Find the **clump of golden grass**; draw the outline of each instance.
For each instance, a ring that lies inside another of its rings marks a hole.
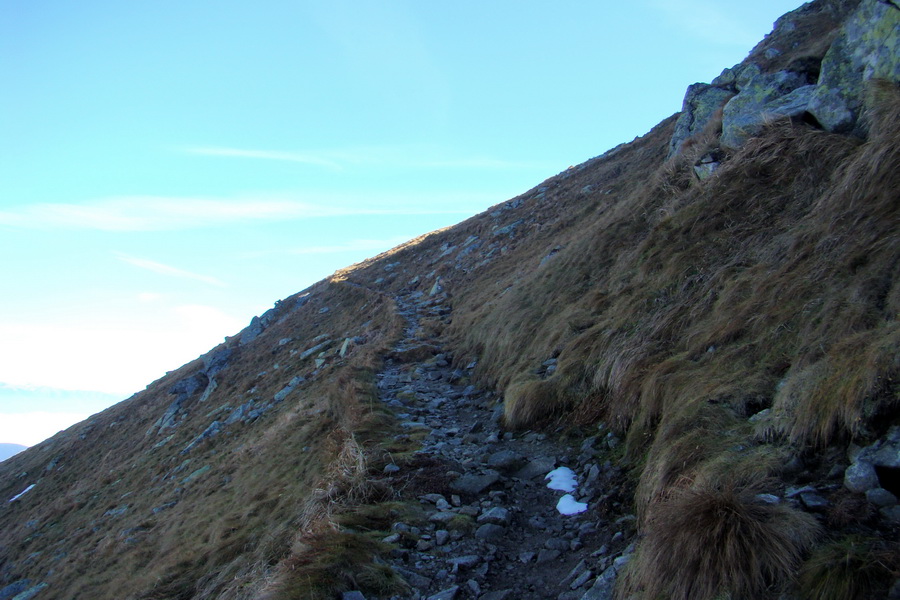
[[[320,533],[306,540],[307,546],[306,551],[289,559],[284,565],[285,575],[275,589],[266,596],[272,600],[330,600],[342,592],[359,589],[366,595],[381,597],[404,593],[408,589],[404,581],[387,565],[372,562],[371,557],[387,550],[385,545],[362,534],[331,530]]]
[[[733,478],[718,482],[711,480],[699,481],[672,491],[669,496],[652,507],[646,527],[646,533],[622,583],[623,598],[632,593],[641,593],[644,598],[669,598],[673,600],[709,600],[724,594],[735,600],[761,598],[770,584],[783,582],[790,579],[804,551],[811,545],[818,534],[818,525],[813,517],[782,504],[766,504],[755,498],[764,489],[760,482],[740,482]]]
[[[528,426],[549,415],[553,411],[558,409],[555,381],[533,379],[510,384],[505,390],[504,399],[504,424],[512,429]]]
[[[854,535],[850,535],[817,548],[799,571],[798,588],[802,598],[810,600],[862,600],[875,597],[878,592],[883,592],[900,573],[900,548],[898,544]]]

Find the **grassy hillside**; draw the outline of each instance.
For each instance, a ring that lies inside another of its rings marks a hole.
[[[0,574],[49,583],[54,598],[179,598],[239,596],[244,585],[260,586],[270,568],[288,553],[299,528],[316,529],[343,476],[340,463],[358,446],[354,436],[379,426],[379,414],[372,414],[371,371],[401,327],[389,299],[344,284],[324,282],[308,290],[308,302],[298,307],[298,296],[283,300],[277,321],[252,342],[242,345],[233,337],[222,346],[233,350],[226,368],[216,375],[217,386],[205,400],[198,389],[183,405],[177,425],[160,431],[156,423],[175,399],[170,388],[204,367],[199,359],[151,384],[145,391],[17,456],[0,464],[0,494],[4,499],[0,545]],[[297,375],[307,379],[280,403],[254,420],[237,421],[185,452],[190,443],[216,420],[223,424],[236,408],[251,399],[270,400]],[[325,334],[325,361],[316,368],[317,352],[304,358],[303,351],[320,344]],[[357,338],[343,358],[337,354],[346,338]],[[32,484],[36,486],[14,503],[5,502]]]
[[[703,181],[694,176],[694,163],[717,144],[720,120],[686,142],[680,155],[667,159],[677,114],[639,138],[564,172],[489,211],[365,261],[280,302],[255,325],[120,404],[0,464],[0,587],[16,582],[47,583],[39,598],[236,599],[326,598],[357,586],[373,597],[404,593],[404,585],[376,556],[391,552],[372,535],[391,525],[389,516],[415,509],[379,477],[386,462],[416,461],[417,436],[400,434],[393,414],[378,401],[375,378],[408,325],[394,299],[400,294],[441,295],[453,314],[436,309],[420,320],[415,336],[442,343],[467,380],[498,393],[505,427],[579,438],[600,432],[616,450],[603,454],[627,472],[640,541],[617,590],[621,598],[775,598],[861,598],[881,595],[900,574],[897,524],[840,484],[850,457],[900,422],[900,95],[895,83],[871,88],[867,139],[829,133],[800,120],[775,119]],[[808,485],[825,500],[818,508],[790,500]],[[417,471],[438,480],[447,473],[424,467]],[[808,35],[801,48],[823,45]]]

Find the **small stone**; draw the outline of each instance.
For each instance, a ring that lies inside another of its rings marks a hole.
[[[900,505],[896,505],[888,508],[883,508],[879,511],[882,516],[891,523],[895,525],[900,524]]]
[[[844,477],[844,486],[852,492],[863,493],[869,490],[880,486],[877,474],[872,464],[866,461],[860,461],[852,464],[846,469]]]
[[[458,514],[451,511],[442,511],[433,514],[429,516],[429,521],[435,523],[445,525],[454,519]]]
[[[761,503],[770,505],[779,504],[781,500],[778,496],[771,494],[766,493],[762,493],[755,496],[756,500]]]
[[[568,574],[560,583],[566,584],[565,583],[575,579],[582,573],[587,569],[587,564],[585,560],[581,560]]]
[[[532,561],[536,556],[535,552],[526,551],[519,554],[518,558],[520,562],[524,563],[528,563]]]
[[[467,555],[453,558],[449,561],[453,568],[452,572],[456,572],[461,568],[470,569],[478,565],[481,561],[481,557],[477,555]]]
[[[421,575],[413,571],[395,565],[394,570],[400,575],[413,587],[419,589],[425,589],[431,586],[432,582],[432,579]]]
[[[442,529],[435,532],[435,544],[438,546],[442,546],[446,544],[449,540],[450,536],[449,531]]]
[[[350,591],[343,593],[342,600],[366,600],[363,594],[359,591]]]
[[[514,477],[525,480],[529,480],[539,476],[543,477],[548,473],[553,470],[556,465],[556,459],[552,457],[542,457],[533,460],[526,465],[516,473]]]
[[[480,600],[511,600],[513,591],[509,589],[505,589],[503,590],[489,592],[480,597]]]
[[[459,586],[455,586],[445,589],[438,593],[428,597],[427,600],[453,600],[456,598],[459,591]]]
[[[543,549],[539,551],[536,562],[539,564],[551,561],[557,559],[561,555],[560,551],[551,549]]]
[[[477,518],[477,523],[492,523],[492,524],[505,526],[510,523],[510,517],[509,512],[507,509],[500,507],[492,507]]]
[[[866,497],[867,501],[874,505],[882,508],[886,508],[894,506],[898,504],[898,498],[893,494],[887,490],[879,487],[871,489],[866,492]]]
[[[519,453],[509,450],[504,450],[491,454],[486,463],[492,468],[503,472],[511,472],[520,469],[525,462],[525,458]]]
[[[556,550],[564,551],[569,550],[569,542],[563,539],[555,538],[550,538],[544,543],[545,548]]]
[[[400,541],[401,537],[399,533],[394,533],[389,535],[382,539],[383,543],[392,544],[396,543]]]
[[[800,494],[801,501],[808,510],[815,511],[822,511],[828,508],[829,502],[821,495],[815,492],[807,492]]]
[[[476,495],[480,493],[495,483],[500,479],[500,473],[494,470],[488,470],[481,474],[467,474],[460,477],[451,483],[450,487],[456,491]]]
[[[434,544],[428,540],[420,539],[416,545],[416,550],[420,552],[426,552],[433,548]]]
[[[476,531],[474,536],[479,539],[486,540],[496,539],[504,535],[505,531],[506,531],[504,527],[489,523],[481,525]]]
[[[586,570],[574,579],[570,585],[570,589],[575,590],[579,588],[589,581],[593,575],[592,571]]]
[[[391,474],[399,472],[401,470],[400,467],[395,464],[392,463],[385,466],[383,470],[384,474]]]

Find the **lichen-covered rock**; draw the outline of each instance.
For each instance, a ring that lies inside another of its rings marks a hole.
[[[712,119],[715,113],[734,95],[731,90],[703,83],[696,83],[689,86],[684,98],[682,111],[675,125],[675,131],[670,142],[669,157],[673,156],[679,152],[686,139],[701,132]]]
[[[750,62],[737,64],[733,67],[724,69],[722,73],[711,82],[711,85],[736,92],[740,92],[745,87],[757,76],[763,73],[757,64]]]
[[[859,461],[847,468],[845,472],[844,485],[848,490],[859,493],[864,493],[871,489],[881,487],[874,467],[869,461]]]
[[[776,73],[757,75],[735,96],[728,101],[723,110],[723,133],[720,141],[722,145],[731,148],[738,148],[750,137],[758,133],[769,119],[779,116],[797,116],[805,111],[814,90],[814,86],[809,86],[806,74],[790,71],[780,71]]]
[[[900,11],[895,6],[875,0],[863,0],[853,15],[847,20],[840,34],[825,55],[817,89],[810,102],[809,111],[825,129],[832,132],[865,134],[865,126],[859,119],[864,103],[867,82],[873,79],[884,79],[896,82],[900,81]]]

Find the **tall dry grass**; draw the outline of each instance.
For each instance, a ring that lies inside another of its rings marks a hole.
[[[624,579],[621,592],[622,597],[638,593],[644,598],[667,598],[673,600],[708,600],[725,597],[735,600],[751,600],[765,597],[770,585],[792,578],[803,554],[818,536],[820,528],[814,517],[783,504],[766,504],[755,496],[766,488],[759,482],[731,479],[701,481],[673,489],[665,499],[654,506],[647,522],[646,533]]]

